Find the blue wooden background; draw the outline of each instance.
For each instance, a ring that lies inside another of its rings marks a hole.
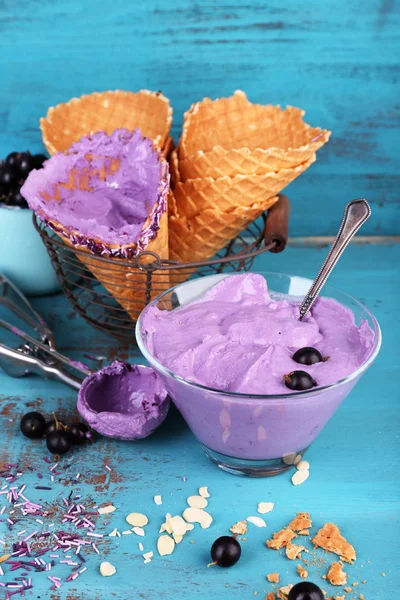
[[[216,97],[229,94],[238,88],[244,89],[253,101],[298,105],[306,109],[310,123],[331,129],[334,134],[329,144],[320,152],[317,164],[290,187],[293,204],[291,235],[323,235],[335,233],[344,202],[358,196],[366,196],[371,202],[375,217],[365,226],[364,233],[393,235],[400,232],[398,135],[399,109],[400,4],[392,0],[310,0],[305,3],[294,0],[214,0],[163,0],[0,0],[0,157],[13,149],[42,150],[38,122],[49,106],[87,92],[117,88],[135,90],[142,88],[160,89],[171,99],[175,112],[173,135],[178,139],[183,112],[195,101],[205,96]]]

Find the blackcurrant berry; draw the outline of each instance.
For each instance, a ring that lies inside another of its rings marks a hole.
[[[288,600],[324,600],[324,595],[322,591],[318,586],[313,583],[309,582],[300,582],[292,587],[288,596]]]
[[[19,153],[17,152],[12,152],[6,157],[5,162],[8,166],[9,165],[16,167],[18,167],[18,161]]]
[[[34,167],[32,168],[38,169],[42,168],[44,161],[48,160],[48,159],[45,155],[41,154],[32,155]]]
[[[45,431],[45,427],[46,423],[44,417],[39,412],[33,411],[24,415],[21,420],[20,425],[21,432],[28,438],[35,439],[43,437]]]
[[[213,562],[222,567],[230,567],[237,563],[241,555],[241,547],[238,541],[234,537],[228,536],[222,536],[214,542],[211,548],[211,555]]]
[[[49,434],[46,438],[46,444],[49,451],[54,454],[58,454],[62,455],[66,453],[70,450],[72,445],[72,441],[71,436],[69,432],[64,430],[56,430]]]
[[[84,423],[80,422],[75,422],[77,423],[73,423],[69,428],[69,431],[71,435],[73,443],[76,444],[82,444],[86,441],[87,441],[86,433],[88,432],[88,428]]]
[[[311,388],[317,386],[316,382],[307,372],[298,370],[300,371],[294,371],[284,376],[285,384],[289,389],[298,391],[310,389]]]
[[[65,429],[66,425],[63,421],[52,419],[46,423],[46,427],[45,432],[46,436],[60,429]]]
[[[18,206],[21,208],[28,208],[28,205],[25,199],[22,195],[19,188],[16,188],[12,190],[8,200],[8,204],[12,206]]]
[[[299,364],[310,365],[320,362],[326,361],[328,358],[324,358],[318,350],[312,347],[305,347],[296,351],[293,355],[293,360]]]
[[[13,166],[5,164],[0,169],[0,186],[1,186],[9,190],[17,186],[20,179],[21,175],[17,168]]]
[[[23,176],[25,178],[34,167],[34,161],[32,155],[28,152],[24,153],[21,153],[18,160],[18,166],[20,171]]]

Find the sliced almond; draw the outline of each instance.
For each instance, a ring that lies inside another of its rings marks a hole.
[[[310,469],[310,465],[308,461],[302,460],[296,464],[296,468],[301,471],[304,470],[308,470]]]
[[[202,509],[192,508],[187,508],[183,513],[183,517],[187,522],[192,523],[199,523],[203,529],[208,528],[211,524],[213,520],[210,514]]]
[[[154,555],[155,554],[151,551],[143,554],[143,558],[146,560],[151,559]]]
[[[122,532],[122,535],[127,535],[132,534],[132,531],[130,530],[126,530]]]
[[[183,536],[186,532],[186,524],[184,520],[181,516],[177,515],[177,516],[172,517],[167,521],[172,530],[172,533],[179,536]]]
[[[116,537],[118,533],[117,529],[115,528],[109,535],[109,537]]]
[[[174,533],[173,534],[172,533],[173,537],[173,538],[176,544],[178,544],[182,541],[183,537],[183,535],[178,535]]]
[[[247,521],[258,527],[266,527],[266,523],[265,520],[260,517],[256,516],[251,516],[246,518]]]
[[[257,509],[260,514],[265,514],[271,512],[274,508],[274,503],[272,502],[260,502],[258,505],[258,509]]]
[[[292,483],[296,486],[301,484],[305,482],[308,478],[310,473],[308,469],[303,471],[296,471],[292,477],[291,479]]]
[[[135,526],[135,527],[132,528],[132,531],[137,535],[142,537],[145,536],[145,532],[143,528]]]
[[[144,548],[143,544],[140,542],[139,542],[138,546],[140,551],[142,551],[143,553]]]
[[[203,497],[204,498],[209,498],[210,496],[209,491],[208,493],[208,488],[207,486],[203,486],[199,488],[199,495]]]
[[[154,501],[156,505],[162,505],[162,497],[161,495],[157,495],[155,496],[154,497]]]
[[[194,529],[194,525],[190,523],[186,523],[186,530],[189,531],[193,530]]]
[[[116,572],[116,568],[110,563],[106,561],[105,561],[101,563],[100,568],[100,572],[102,576],[106,577],[114,575]]]
[[[299,464],[302,459],[302,455],[300,454],[298,454],[295,458],[294,462],[292,463],[295,465]]]
[[[297,454],[292,452],[291,453],[287,453],[283,455],[282,459],[285,464],[290,465],[294,464]]]
[[[157,549],[161,557],[162,556],[168,555],[172,554],[175,548],[175,542],[170,536],[166,535],[163,535],[158,538],[157,543]]]
[[[200,496],[195,496],[195,495],[187,498],[187,502],[190,507],[194,508],[203,509],[207,507],[208,503],[206,499],[204,497]]]
[[[130,513],[126,518],[126,521],[133,527],[142,527],[148,524],[148,519],[145,514],[138,513],[132,512],[134,513]]]
[[[101,515],[109,514],[115,511],[116,509],[116,507],[112,505],[106,505],[108,506],[101,507],[98,509],[98,513]]]
[[[160,528],[159,533],[168,532],[166,533],[172,534],[172,529],[168,522],[166,522],[162,524]]]

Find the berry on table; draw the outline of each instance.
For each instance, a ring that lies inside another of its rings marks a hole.
[[[234,537],[228,536],[223,536],[214,541],[211,550],[211,556],[214,563],[222,567],[230,567],[237,563],[241,556],[241,547],[238,541]]]
[[[283,376],[286,385],[289,389],[299,391],[306,390],[311,388],[317,386],[317,383],[307,372],[299,370],[300,371],[294,371],[288,374]]]
[[[45,430],[46,423],[44,417],[39,413],[35,411],[27,413],[21,418],[20,427],[22,433],[25,436],[32,439],[37,439],[43,437]]]
[[[16,188],[12,190],[7,203],[11,206],[17,206],[21,208],[28,208],[28,205],[25,199],[22,195],[19,188]]]
[[[89,431],[87,426],[81,422],[75,422],[69,427],[69,431],[71,435],[73,443],[79,445],[85,443],[87,440],[86,434]]]
[[[45,432],[46,436],[58,430],[66,429],[66,425],[63,421],[55,419],[52,419],[46,423],[46,427]]]
[[[319,362],[325,362],[329,357],[324,358],[318,350],[312,347],[305,347],[298,350],[294,353],[292,358],[296,362],[300,364],[309,365],[315,364]]]
[[[46,444],[48,449],[51,453],[56,454],[62,455],[68,452],[71,448],[72,444],[72,440],[71,436],[69,432],[64,430],[56,430],[47,435],[46,440]]]
[[[318,586],[313,583],[309,582],[300,582],[292,587],[289,593],[288,600],[324,600],[324,595],[322,591]]]

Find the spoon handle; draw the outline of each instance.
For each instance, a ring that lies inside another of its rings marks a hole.
[[[310,309],[337,262],[347,246],[355,234],[371,215],[371,210],[368,202],[364,199],[357,199],[348,203],[345,209],[343,219],[339,231],[325,260],[318,274],[300,306],[300,320],[302,320]]]

